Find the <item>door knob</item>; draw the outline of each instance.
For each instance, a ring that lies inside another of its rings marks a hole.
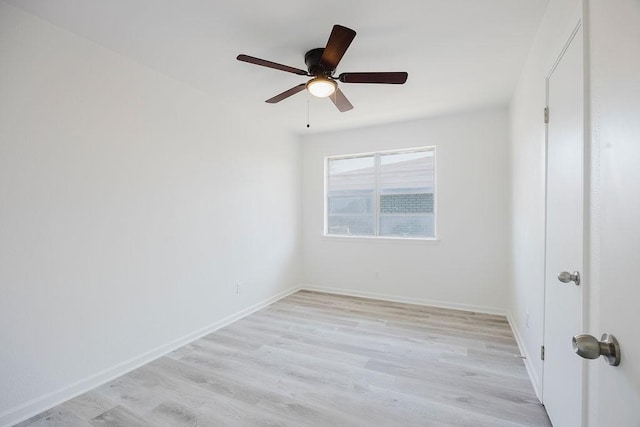
[[[564,271],[557,276],[558,280],[564,283],[568,283],[572,281],[575,282],[575,285],[578,286],[580,285],[580,274],[577,270],[572,274],[568,272]]]
[[[596,359],[603,355],[608,363],[613,366],[617,366],[620,364],[621,356],[620,348],[618,342],[614,336],[606,333],[602,335],[601,341],[599,341],[594,337],[592,335],[582,334],[574,336],[572,340],[572,345],[575,352],[581,357],[588,359]]]

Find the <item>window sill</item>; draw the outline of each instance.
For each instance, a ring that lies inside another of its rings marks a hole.
[[[335,241],[364,242],[370,242],[383,243],[387,242],[391,243],[406,242],[416,243],[433,242],[438,242],[441,240],[435,237],[431,238],[403,237],[387,236],[382,237],[380,236],[360,236],[338,235],[330,235],[324,234],[320,236],[324,239]]]

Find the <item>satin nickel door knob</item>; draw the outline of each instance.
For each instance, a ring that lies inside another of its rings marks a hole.
[[[618,342],[614,336],[606,333],[602,335],[601,341],[599,341],[594,337],[592,335],[582,334],[574,336],[572,340],[572,345],[575,352],[581,357],[588,359],[596,359],[602,356],[606,359],[609,365],[616,366],[620,365],[621,355],[620,348]]]
[[[568,272],[564,271],[560,273],[557,277],[559,281],[565,283],[574,282],[576,286],[580,286],[580,274],[577,270],[572,274]]]

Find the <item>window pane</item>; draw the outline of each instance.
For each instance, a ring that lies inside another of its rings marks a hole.
[[[375,157],[370,155],[356,158],[334,159],[328,159],[327,202],[327,233],[345,235],[375,235]]]
[[[348,158],[338,159],[329,159],[329,175],[335,175],[364,170],[368,168],[373,168],[375,161],[373,155],[367,155],[365,156]]]
[[[372,193],[368,196],[353,196],[331,197],[328,198],[328,214],[372,214],[374,211],[374,198]]]
[[[359,215],[328,215],[328,234],[349,235],[374,235],[374,215],[369,215],[365,216]]]
[[[418,152],[390,153],[381,154],[379,179],[380,183],[379,206],[380,217],[379,236],[428,237],[434,237],[434,151],[419,151]]]
[[[380,236],[423,237],[434,237],[434,217],[432,213],[431,214],[415,215],[380,215]]]
[[[371,156],[364,157],[341,159],[330,159],[328,162],[328,196],[336,196],[363,192],[366,194],[370,192],[372,195],[375,190],[375,158]]]
[[[380,177],[380,194],[409,193],[433,193],[434,183],[434,160],[433,151],[423,151],[419,152],[399,153],[385,154],[381,155]]]

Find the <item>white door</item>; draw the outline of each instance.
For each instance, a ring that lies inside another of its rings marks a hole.
[[[582,422],[582,360],[574,354],[572,347],[572,337],[582,331],[584,281],[578,285],[573,281],[566,283],[559,281],[558,276],[561,272],[574,273],[583,273],[584,177],[583,41],[582,29],[579,25],[547,78],[547,103],[549,111],[549,120],[547,130],[546,246],[545,267],[545,307],[543,385],[542,399],[552,423],[556,426],[567,427],[580,426]]]
[[[640,0],[594,0],[589,2],[591,58],[591,101],[594,167],[593,172],[594,191],[591,262],[594,273],[589,333],[598,338],[604,333],[612,334],[618,339],[622,356],[620,365],[616,367],[607,365],[602,358],[588,362],[589,376],[589,426],[640,426],[640,54]]]

